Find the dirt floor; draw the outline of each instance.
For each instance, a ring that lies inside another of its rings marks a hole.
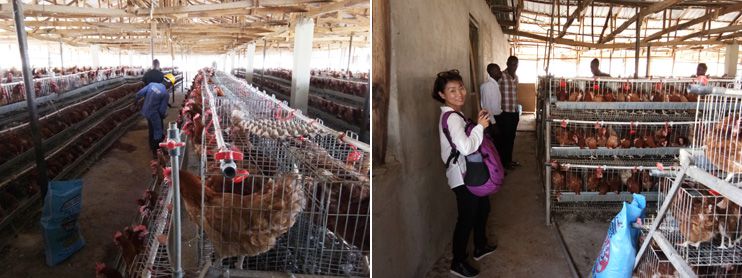
[[[0,251],[0,277],[95,277],[95,262],[111,262],[119,252],[113,241],[113,233],[131,224],[137,214],[138,205],[136,201],[151,183],[150,166],[151,154],[147,145],[148,135],[146,119],[141,119],[107,151],[98,162],[83,175],[83,183],[82,212],[79,219],[81,230],[86,243],[85,247],[63,262],[51,268],[45,264],[44,244],[38,220],[24,229],[13,243]],[[173,108],[169,109],[166,122],[175,120],[182,98],[182,94],[178,94]],[[184,240],[188,237],[184,234]]]
[[[518,132],[515,147],[514,158],[522,163],[521,167],[509,172],[503,189],[491,197],[492,208],[487,229],[490,242],[499,244],[496,252],[480,261],[469,260],[472,264],[480,269],[480,277],[573,277],[567,257],[561,247],[555,226],[545,226],[545,195],[537,172],[540,168],[536,159],[536,151],[532,146],[536,145],[534,132]],[[564,218],[559,221],[562,233],[579,272],[582,277],[588,277],[594,260],[597,255],[609,222],[604,219],[590,219]],[[449,272],[452,257],[450,243],[447,249],[426,277],[454,277]],[[528,126],[520,125],[518,130],[529,130]]]

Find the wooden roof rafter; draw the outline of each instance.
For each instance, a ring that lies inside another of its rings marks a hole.
[[[315,37],[322,42],[347,40],[351,34],[367,34],[370,29],[369,1],[365,0],[163,0],[155,0],[152,21],[149,15],[152,0],[25,0],[26,25],[32,38],[54,41],[62,39],[77,46],[88,44],[102,44],[107,40],[113,41],[112,45],[133,46],[114,42],[126,39],[135,40],[154,35],[156,44],[169,44],[171,40],[199,43],[208,41],[205,48],[216,48],[223,53],[227,49],[236,48],[261,38],[277,38],[286,41],[292,40],[291,27],[298,15],[314,17],[317,22]],[[0,28],[13,30],[12,6],[0,3]],[[151,30],[150,25],[153,20],[157,26],[157,31]],[[360,45],[368,40],[353,40]],[[144,46],[148,49],[149,42],[145,42]],[[211,37],[219,40],[209,41]]]
[[[644,47],[649,45],[665,49],[669,49],[682,45],[702,46],[705,41],[710,45],[719,45],[728,44],[738,40],[742,15],[742,0],[715,0],[713,5],[707,5],[713,1],[683,0],[648,0],[644,1],[594,0],[524,0],[523,16],[516,24],[508,21],[513,10],[510,0],[481,0],[487,2],[500,23],[505,33],[517,37],[509,39],[515,44],[519,41],[518,36],[545,42],[551,40],[548,35],[551,17],[556,25],[563,25],[554,34],[555,43],[580,48],[634,48],[637,35],[635,29],[637,20],[641,20],[641,34],[639,40]],[[552,17],[549,11],[556,7],[556,14]],[[580,21],[579,28],[573,22]],[[509,27],[519,25],[519,29]]]
[[[665,1],[658,2],[646,8],[643,8],[640,13],[635,15],[614,30],[601,40],[600,39],[599,43],[604,43],[609,42],[619,33],[625,30],[631,25],[637,21],[643,18],[647,15],[655,13],[661,11],[670,7],[684,0],[663,0]]]

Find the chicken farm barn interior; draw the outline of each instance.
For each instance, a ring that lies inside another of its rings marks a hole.
[[[162,0],[156,1],[21,0],[0,2],[0,45],[2,61],[0,76],[0,277],[215,277],[370,276],[370,115],[371,12],[368,0],[256,0],[244,1]]]
[[[373,113],[373,257],[375,277],[450,277],[456,262],[452,255],[452,236],[457,219],[457,197],[446,184],[446,171],[438,151],[445,141],[439,130],[440,104],[429,97],[437,73],[457,68],[467,92],[462,112],[476,120],[482,96],[479,86],[499,77],[487,74],[488,63],[497,63],[504,76],[511,67],[509,56],[517,56],[517,129],[512,159],[522,164],[507,170],[502,189],[489,197],[491,204],[485,235],[498,246],[494,254],[480,260],[468,259],[482,277],[593,277],[623,255],[615,250],[634,250],[637,256],[623,261],[624,275],[598,277],[741,277],[740,215],[739,158],[736,148],[739,125],[739,92],[740,62],[738,41],[742,33],[742,1],[645,0],[523,0],[407,1],[373,0]],[[621,210],[641,207],[643,197],[646,204],[640,223],[612,220]],[[624,228],[636,235],[633,244],[621,244],[606,236]],[[699,63],[705,63],[705,72],[697,71]],[[505,99],[501,77],[500,92]]]

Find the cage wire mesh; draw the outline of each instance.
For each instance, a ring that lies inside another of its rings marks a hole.
[[[742,169],[742,146],[739,132],[742,119],[742,90],[728,90],[724,93],[715,93],[704,97],[700,102],[697,115],[696,136],[693,142],[694,165],[717,177],[740,186]]]
[[[634,277],[641,278],[664,278],[679,277],[679,275],[672,264],[664,253],[659,247],[653,245],[647,248],[642,260],[635,270]]]
[[[140,212],[135,222],[144,225],[148,232],[143,241],[144,249],[135,256],[134,263],[125,267],[126,271],[126,277],[172,277],[173,274],[174,258],[167,248],[170,231],[172,227],[172,205],[174,192],[170,181],[165,179],[164,166],[171,167],[168,155],[167,158],[163,157],[152,167],[156,167],[153,171],[154,182],[143,195],[141,200],[143,204],[140,208]],[[185,142],[185,135],[181,141]],[[180,157],[182,166],[183,157]]]
[[[697,95],[687,93],[690,86],[696,84],[698,80],[691,78],[660,78],[638,79],[604,78],[562,78],[548,76],[540,84],[548,84],[549,98],[552,102],[558,101],[573,102],[677,102],[696,102]],[[706,85],[714,87],[728,87],[734,83],[734,79],[709,79]]]
[[[563,213],[580,213],[587,209],[593,212],[614,212],[621,208],[623,202],[632,201],[632,193],[639,193],[647,196],[650,201],[656,199],[660,172],[653,167],[646,167],[641,166],[633,167],[617,166],[620,168],[614,168],[610,166],[576,165],[556,162],[550,163],[550,194],[552,211]]]
[[[698,81],[690,78],[660,78],[638,79],[602,78],[562,78],[542,75],[539,80],[538,115],[537,124],[540,128],[539,137],[539,158],[547,164],[542,175],[545,183],[550,182],[556,168],[548,166],[553,160],[563,165],[582,165],[594,170],[596,166],[630,171],[635,166],[640,171],[661,168],[676,169],[680,148],[688,147],[694,139],[693,129],[698,96],[686,92]],[[621,202],[630,200],[627,183],[623,182],[621,187],[624,197],[612,197],[587,190],[588,177],[581,173],[581,187],[575,182],[573,190],[550,187],[549,209],[554,212],[572,212],[585,213],[609,211],[614,212],[620,209]],[[709,85],[726,86],[734,81],[730,79],[708,80]],[[576,197],[574,191],[582,192]],[[560,171],[565,175],[571,171]],[[609,177],[614,173],[607,171]],[[661,175],[672,174],[666,172]],[[633,190],[643,192],[647,190]]]
[[[210,110],[219,120],[220,131],[213,125],[207,125],[202,150],[204,180],[207,187],[221,194],[221,203],[202,203],[206,222],[219,219],[221,223],[210,223],[213,231],[206,230],[202,253],[205,259],[221,270],[242,269],[323,275],[369,276],[369,213],[368,152],[360,151],[355,145],[346,143],[337,133],[322,127],[320,122],[304,118],[299,111],[288,108],[285,104],[247,84],[220,72],[216,72],[204,92],[221,90],[224,96],[216,97],[214,108],[205,101],[204,110]],[[219,161],[214,154],[220,150],[215,133],[221,134],[228,148],[244,153],[244,159],[236,162],[237,168],[250,174],[232,179],[224,178],[219,168]],[[252,222],[252,227],[241,227],[235,219]],[[252,243],[247,249],[246,240]],[[215,231],[221,231],[220,235],[215,235]]]
[[[72,90],[97,82],[116,78],[124,74],[118,70],[107,69],[103,70],[94,70],[59,76],[35,78],[32,81],[36,98],[55,94],[60,95]],[[25,100],[25,85],[22,80],[20,81],[12,82],[0,84],[0,105],[3,105]]]
[[[148,233],[144,241],[144,249],[141,253],[137,254],[133,264],[126,267],[126,272],[129,277],[170,277],[172,274],[172,266],[167,251],[165,242],[163,242],[163,235],[168,235],[171,225],[171,211],[167,209],[172,199],[172,188],[163,182],[156,192],[154,203],[154,208],[146,214],[140,214],[140,222],[147,227]]]
[[[737,266],[742,265],[742,229],[740,219],[742,215],[739,205],[735,204],[729,200],[704,186],[689,179],[684,179],[681,184],[676,196],[670,206],[667,214],[659,230],[675,248],[679,255],[692,267],[721,267],[725,275],[734,270],[735,274],[742,275],[742,272],[736,271]],[[659,200],[664,201],[673,182],[671,178],[667,178],[661,183]],[[644,224],[647,229],[653,221],[648,219]]]
[[[561,147],[578,147],[582,149],[647,149],[647,155],[652,155],[649,149],[676,147],[689,147],[693,121],[677,122],[670,121],[664,122],[641,122],[571,121],[567,119],[554,119],[551,123],[552,136],[550,142],[552,148]],[[636,154],[641,156],[642,152],[638,150],[633,150]],[[678,154],[677,149],[669,153]]]

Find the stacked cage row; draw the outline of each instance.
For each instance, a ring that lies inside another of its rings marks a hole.
[[[650,186],[648,180],[655,180],[664,168],[671,169],[676,166],[679,149],[690,146],[693,135],[693,127],[698,96],[687,91],[697,80],[687,79],[627,79],[605,78],[557,78],[549,76],[540,78],[539,83],[537,122],[540,160],[545,162],[544,180],[547,193],[547,221],[550,221],[551,214],[564,212],[573,213],[580,212],[613,211],[620,207],[621,202],[629,200],[632,193],[648,193],[651,202],[656,199],[656,186]],[[601,174],[592,174],[592,181],[586,176],[582,180],[568,179],[582,172],[595,172],[596,168],[605,173],[608,178],[596,178]],[[712,84],[728,84],[732,80],[710,80]],[[636,184],[631,180],[644,178],[646,185]],[[617,191],[619,197],[606,193]],[[565,176],[565,182],[559,179],[560,174]]]
[[[370,194],[368,145],[358,142],[355,134],[337,132],[323,126],[321,121],[305,117],[301,111],[290,108],[283,102],[243,81],[212,69],[204,69],[195,77],[188,105],[198,112],[185,111],[184,130],[193,129],[193,151],[201,158],[199,175],[181,174],[181,192],[189,215],[200,227],[200,263],[206,270],[236,274],[249,271],[262,271],[335,276],[369,276],[370,228],[369,200]],[[202,192],[193,192],[204,197],[191,202],[188,178],[198,182]]]
[[[654,261],[651,249],[659,248],[666,257],[679,259],[670,262],[675,274],[680,276],[715,277],[742,277],[742,211],[739,206],[742,202],[742,189],[736,174],[735,165],[742,163],[742,158],[736,155],[737,132],[740,126],[740,111],[738,107],[742,92],[738,90],[730,90],[718,88],[719,93],[703,96],[699,102],[691,147],[680,150],[680,166],[676,177],[664,179],[660,187],[658,214],[653,219],[643,222],[649,236],[642,240],[641,256],[637,259],[636,273],[666,273]]]

